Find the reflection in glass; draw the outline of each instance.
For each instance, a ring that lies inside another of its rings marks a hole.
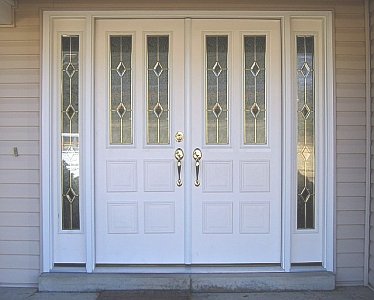
[[[207,36],[206,39],[206,144],[228,144],[229,139],[228,132],[228,90],[227,86],[228,78],[227,56],[228,52],[228,36]]]
[[[62,123],[61,134],[61,141],[62,151],[61,156],[62,160],[61,164],[62,186],[62,230],[80,230],[79,201],[79,36],[62,36],[61,41],[62,92],[61,107],[61,119]]]
[[[110,116],[110,144],[133,144],[133,139],[132,120],[133,120],[132,97],[132,36],[111,36],[110,39]]]
[[[250,145],[267,143],[267,135],[266,120],[267,114],[265,86],[266,71],[265,64],[266,42],[266,36],[245,36],[244,39],[245,65],[244,75],[245,79],[244,108],[244,143]]]
[[[297,191],[298,195],[297,206],[297,229],[315,229],[315,107],[314,64],[314,36],[297,36],[297,94],[298,116],[297,156],[298,170],[298,184]]]
[[[147,144],[159,145],[160,144],[170,144],[169,113],[169,36],[147,36]]]

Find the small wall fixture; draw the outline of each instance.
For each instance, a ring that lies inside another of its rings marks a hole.
[[[19,148],[15,147],[13,149],[13,153],[15,157],[18,157],[19,156],[18,149]]]

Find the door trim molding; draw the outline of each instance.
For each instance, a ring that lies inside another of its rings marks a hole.
[[[54,109],[52,88],[53,78],[52,70],[53,58],[52,47],[53,40],[54,24],[56,20],[84,20],[85,24],[82,37],[85,51],[83,63],[86,75],[83,80],[84,97],[85,101],[82,101],[86,114],[82,116],[81,123],[84,129],[81,142],[81,148],[85,159],[81,161],[81,169],[82,213],[82,221],[85,237],[86,272],[93,272],[95,267],[94,157],[94,84],[94,48],[95,20],[101,18],[176,18],[185,19],[186,33],[190,32],[190,25],[191,19],[281,19],[282,45],[283,54],[282,59],[282,99],[291,99],[292,92],[291,83],[287,82],[287,78],[291,78],[290,59],[290,54],[291,24],[291,18],[317,18],[324,21],[325,47],[326,62],[325,71],[325,107],[327,120],[325,124],[323,142],[325,151],[324,157],[320,158],[323,162],[323,174],[325,181],[323,195],[325,200],[323,219],[323,265],[327,271],[335,271],[336,260],[335,253],[336,236],[335,229],[335,187],[336,183],[335,166],[336,155],[335,150],[335,116],[334,51],[333,20],[331,11],[283,11],[279,12],[258,11],[254,12],[246,11],[139,11],[56,11],[44,10],[43,14],[41,60],[41,146],[40,180],[41,184],[41,226],[40,230],[41,254],[41,272],[50,272],[53,268],[53,256],[54,244],[53,240],[54,212],[54,198],[53,188],[56,183],[53,164],[56,151],[53,139],[56,133],[52,131],[55,120],[51,117]],[[295,163],[292,159],[296,153],[288,141],[296,139],[293,134],[295,126],[285,113],[288,109],[287,102],[282,100],[283,111],[282,158],[282,255],[281,259],[283,270],[287,272],[291,271],[291,235],[292,231],[291,220],[291,203],[294,193],[294,179],[291,171],[295,169]],[[185,111],[191,111],[190,104],[185,101]],[[186,245],[192,242],[187,234],[185,239]],[[189,98],[189,91],[187,87],[184,98]],[[187,119],[186,129],[190,128],[191,124]],[[188,75],[186,87],[190,86],[190,80]],[[186,145],[186,150],[192,146]],[[190,258],[186,257],[187,263]]]

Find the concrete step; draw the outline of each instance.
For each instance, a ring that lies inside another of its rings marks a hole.
[[[39,291],[44,292],[88,292],[125,290],[129,291],[142,290],[171,290],[186,291],[198,293],[237,292],[292,291],[319,290],[331,290],[335,289],[335,275],[330,272],[319,271],[317,272],[301,272],[285,273],[281,272],[271,273],[226,273],[214,274],[210,273],[202,274],[130,274],[108,273],[53,273],[43,273],[39,279]]]

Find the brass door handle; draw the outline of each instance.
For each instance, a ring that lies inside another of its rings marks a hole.
[[[193,157],[195,160],[196,175],[196,179],[194,183],[196,187],[200,186],[199,176],[200,162],[200,161],[202,157],[202,152],[199,148],[195,148],[195,150],[193,152]]]
[[[177,161],[177,166],[178,176],[177,185],[178,187],[182,186],[181,173],[182,165],[181,161],[183,160],[184,154],[183,150],[181,148],[177,148],[175,152],[175,157]]]

